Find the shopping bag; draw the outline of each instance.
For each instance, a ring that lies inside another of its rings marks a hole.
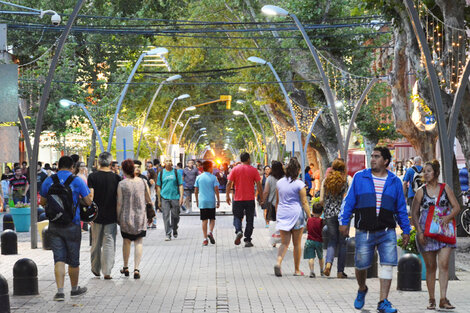
[[[439,194],[435,205],[430,206],[426,220],[424,234],[427,237],[429,237],[444,243],[455,244],[456,240],[455,219],[454,219],[446,225],[443,222],[443,218],[448,215],[449,215],[451,211],[450,208],[443,208],[439,206],[440,199],[443,191],[445,188],[445,184],[441,184]]]
[[[281,239],[280,232],[279,230],[276,230],[276,222],[274,221],[270,221],[269,224],[269,228],[270,240],[272,245],[276,244],[281,243]]]

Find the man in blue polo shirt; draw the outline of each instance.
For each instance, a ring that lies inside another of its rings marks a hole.
[[[65,297],[64,292],[65,264],[68,264],[68,271],[72,286],[71,297],[79,296],[87,291],[87,287],[78,287],[81,237],[79,202],[81,197],[84,204],[89,205],[91,204],[93,196],[83,180],[79,178],[74,178],[70,184],[73,196],[73,203],[75,211],[75,215],[71,223],[67,224],[60,224],[53,222],[49,222],[49,231],[51,238],[51,243],[54,259],[55,266],[54,270],[56,283],[58,290],[53,299],[56,301],[64,301]],[[72,174],[74,162],[72,158],[68,156],[64,156],[59,159],[59,170],[57,174],[60,183],[64,184],[68,177]],[[40,192],[41,198],[40,202],[43,207],[47,204],[47,196],[49,189],[53,184],[53,179],[51,175],[44,181]]]
[[[213,231],[215,224],[216,209],[220,206],[219,192],[218,188],[219,184],[216,176],[212,174],[212,170],[213,166],[211,161],[203,161],[203,168],[204,172],[196,178],[195,185],[194,184],[195,190],[196,203],[200,210],[200,219],[202,222],[203,233],[204,237],[203,246],[208,246],[208,240],[210,240],[211,244],[215,244],[215,240],[213,235]],[[208,234],[207,230],[207,226],[210,219],[210,230]]]
[[[403,179],[403,190],[405,195],[407,199],[408,212],[411,207],[415,194],[417,190],[424,182],[422,174],[423,170],[422,165],[422,160],[420,156],[416,156],[413,160],[414,161],[414,165],[407,169]]]

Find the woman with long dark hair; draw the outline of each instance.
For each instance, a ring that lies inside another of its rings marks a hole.
[[[270,221],[276,221],[276,185],[279,179],[281,179],[285,175],[282,163],[278,161],[272,161],[270,174],[267,179],[264,188],[263,192],[264,206],[265,219],[268,226]],[[275,247],[277,243],[272,242],[273,247]]]
[[[305,274],[299,270],[301,255],[301,240],[306,218],[310,216],[310,211],[307,198],[305,185],[303,181],[298,178],[301,170],[300,164],[296,158],[292,158],[286,168],[285,177],[281,178],[277,183],[276,219],[277,223],[276,228],[280,231],[281,239],[281,245],[278,251],[277,263],[274,267],[275,276],[282,276],[281,269],[281,265],[291,240],[292,239],[294,247],[293,251],[295,270],[294,276],[302,276]]]
[[[332,164],[331,170],[328,173],[322,185],[320,196],[320,201],[324,201],[324,216],[327,227],[328,243],[326,258],[326,263],[323,275],[330,276],[331,269],[335,255],[335,250],[338,248],[337,278],[347,278],[347,276],[344,272],[346,253],[346,243],[345,238],[339,231],[339,227],[338,216],[341,210],[341,206],[345,193],[347,192],[348,186],[346,170],[346,166],[343,160],[335,159]]]
[[[412,220],[417,232],[418,248],[422,255],[426,266],[426,281],[429,297],[429,304],[427,309],[436,309],[435,293],[436,271],[438,266],[439,270],[440,298],[439,308],[444,309],[454,309],[447,298],[448,274],[449,261],[452,250],[456,248],[456,244],[451,244],[439,241],[424,235],[426,221],[429,210],[431,206],[439,206],[445,215],[441,217],[444,224],[448,224],[453,221],[460,211],[460,207],[456,198],[452,190],[448,185],[439,183],[438,179],[440,171],[440,164],[436,159],[431,162],[426,162],[424,166],[423,173],[425,184],[416,193],[412,205]]]

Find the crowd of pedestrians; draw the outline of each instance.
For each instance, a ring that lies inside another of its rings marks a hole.
[[[80,208],[96,205],[98,212],[96,219],[90,223],[92,242],[90,253],[92,274],[110,281],[115,261],[116,239],[118,228],[123,239],[123,265],[119,272],[130,277],[129,262],[132,244],[134,244],[133,277],[139,280],[144,238],[149,228],[156,228],[155,211],[161,210],[166,242],[179,237],[180,212],[193,212],[192,195],[199,211],[204,246],[216,243],[214,232],[216,216],[216,209],[220,207],[220,193],[225,191],[227,204],[232,206],[235,245],[240,245],[243,239],[245,248],[253,247],[254,219],[257,201],[263,210],[266,227],[273,223],[280,243],[274,267],[274,276],[283,277],[282,264],[291,241],[293,245],[294,276],[305,276],[301,269],[303,233],[307,232],[302,259],[307,261],[311,278],[315,277],[315,259],[318,259],[320,276],[330,276],[335,258],[337,254],[337,278],[345,279],[346,240],[349,236],[351,222],[355,228],[355,276],[359,287],[353,306],[359,310],[364,307],[367,293],[367,269],[372,266],[375,250],[379,256],[380,289],[377,310],[386,313],[398,312],[388,300],[394,268],[398,261],[396,226],[401,227],[403,247],[410,241],[411,224],[416,228],[417,247],[424,259],[426,267],[426,280],[429,297],[428,309],[436,309],[435,290],[436,272],[439,268],[440,301],[439,309],[454,309],[447,297],[449,257],[456,245],[428,235],[427,222],[435,207],[441,210],[443,227],[450,227],[460,210],[457,199],[450,187],[438,182],[440,166],[438,161],[426,162],[422,167],[422,159],[418,156],[405,168],[397,166],[397,175],[389,169],[393,158],[386,147],[375,147],[372,153],[370,167],[356,173],[353,178],[348,176],[345,161],[340,158],[334,160],[322,179],[319,169],[312,164],[303,170],[296,158],[291,158],[286,165],[274,160],[269,166],[252,167],[249,153],[242,153],[238,165],[221,164],[219,168],[211,161],[188,161],[185,168],[179,162],[175,168],[171,159],[166,159],[163,168],[157,160],[145,162],[145,172],[140,171],[141,161],[125,160],[119,165],[108,152],[100,153],[98,160],[98,168],[89,175],[87,167],[76,155],[61,157],[57,164],[38,164],[38,190],[42,207],[54,207],[58,185],[70,191],[71,218],[68,223],[50,222],[51,242],[54,259],[57,290],[53,300],[61,301],[65,299],[64,289],[65,265],[71,282],[71,297],[79,296],[88,290],[79,286],[80,247],[82,228],[80,221]],[[12,172],[8,166],[2,176],[2,207],[9,203],[27,202],[29,186],[27,164],[15,164]],[[327,255],[323,258],[322,233],[325,225],[328,238]],[[272,242],[274,248],[278,242]]]

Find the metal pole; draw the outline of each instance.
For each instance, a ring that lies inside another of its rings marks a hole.
[[[318,55],[315,48],[311,42],[303,26],[295,14],[289,13],[289,15],[294,21],[296,25],[302,34],[303,37],[308,46],[311,53],[315,61],[317,67],[322,79],[324,87],[324,92],[331,111],[332,111],[333,119],[336,130],[336,133],[339,147],[343,158],[347,152],[347,148],[344,147],[342,135],[341,133],[339,120],[334,101],[334,99],[329,83]]]
[[[168,109],[167,110],[166,114],[163,121],[161,125],[161,128],[162,130],[165,124],[170,111],[171,111],[173,105],[178,98],[179,97],[177,97],[173,99]],[[159,144],[160,136],[161,135],[157,136],[157,144],[158,144]],[[158,146],[158,145],[157,146],[155,151],[155,155],[157,154]]]
[[[415,8],[412,0],[405,0],[405,4],[407,8],[417,41],[419,42],[419,46],[423,56],[424,56],[423,60],[427,73],[431,88],[434,107],[434,112],[436,115],[441,153],[443,168],[444,181],[453,189],[453,171],[452,167],[453,157],[453,147],[451,148],[448,140],[447,125],[445,118],[443,103],[440,92],[441,92],[436,71],[432,64],[432,59],[430,50],[428,46],[426,38],[419,19],[419,16]]]
[[[130,83],[139,65],[147,54],[148,53],[144,52],[139,57],[131,72],[121,93],[116,109],[112,123],[112,124],[108,140],[108,143],[107,152],[110,152],[113,140],[114,132],[115,127],[119,112],[121,108],[123,100],[127,92]]]
[[[273,136],[275,140],[276,145],[278,150],[278,158],[281,158],[281,147],[278,140],[273,123],[272,122],[268,112],[265,106],[261,106],[261,109],[264,111],[268,118],[271,128],[273,132]]]
[[[460,79],[460,83],[456,93],[454,99],[449,121],[448,130],[448,140],[453,152],[453,149],[455,140],[457,124],[458,124],[458,118],[460,111],[461,106],[470,74],[470,57],[466,64],[462,75]]]
[[[83,111],[84,111],[88,118],[98,138],[99,143],[101,151],[101,152],[105,152],[104,147],[101,136],[93,119],[89,112],[84,105],[85,104],[79,103],[78,104]]]
[[[268,151],[268,147],[266,139],[266,137],[263,126],[262,125],[258,116],[255,111],[253,106],[252,105],[250,101],[249,103],[248,103],[255,116],[256,119],[261,131],[263,139],[263,141],[265,148],[265,152],[267,155]]]
[[[323,108],[321,108],[317,113],[315,117],[313,122],[312,123],[309,131],[307,135],[306,141],[304,147],[305,154],[307,152],[307,148],[314,128],[319,118],[323,112]],[[303,171],[305,170],[304,168]]]
[[[346,153],[343,157],[344,161],[345,159],[345,164],[347,164],[347,159],[348,155],[347,152],[349,145],[350,138],[352,133],[354,123],[359,113],[363,103],[367,95],[372,88],[374,84],[378,82],[380,80],[377,78],[373,78],[369,83],[361,95],[360,99],[357,102],[350,120],[348,130],[346,135],[345,142]]]
[[[169,152],[169,144],[171,144],[171,141],[176,128],[183,114],[186,110],[187,109],[183,109],[178,117],[178,118],[173,128],[172,129],[171,133],[168,140],[167,153]]]
[[[33,149],[32,158],[29,171],[30,175],[31,217],[31,248],[33,249],[37,248],[37,169],[40,135],[42,130],[44,115],[47,108],[50,91],[50,89],[56,68],[66,40],[74,22],[83,4],[84,0],[78,0],[61,35],[51,63],[44,87],[40,102],[36,124]]]
[[[140,134],[137,151],[137,157],[136,155],[137,160],[139,158],[141,143],[143,136],[144,129],[150,112],[153,106],[155,100],[164,83],[167,81],[165,80],[159,84],[159,86],[153,96],[150,104],[147,110],[146,114],[142,127]]]
[[[192,116],[188,118],[187,121],[184,126],[180,134],[178,141],[178,145],[180,144],[182,137],[187,126],[190,120],[195,118],[196,117]]]
[[[304,177],[305,157],[304,152],[302,146],[302,138],[295,114],[290,99],[284,86],[277,73],[274,68],[270,62],[265,63],[269,66],[275,77],[284,95],[286,102],[288,106],[295,125],[297,137],[298,137],[300,147],[299,147],[301,158],[301,165],[302,169],[301,171],[301,175],[302,179]]]

